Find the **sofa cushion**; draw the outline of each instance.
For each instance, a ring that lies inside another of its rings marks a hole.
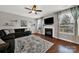
[[[11,33],[15,33],[14,29],[4,29],[4,30],[7,35]]]
[[[5,30],[0,30],[0,38],[6,35],[7,34],[3,31]]]
[[[27,36],[32,34],[31,31],[25,31],[24,35]]]
[[[14,53],[15,45],[15,40],[13,39],[9,40],[5,40],[5,42],[9,44],[9,45],[6,51],[8,52],[6,53]]]
[[[31,31],[28,31],[24,32],[19,32],[15,33],[15,38],[17,38],[25,36],[31,35]]]
[[[10,34],[9,30],[7,29],[6,29],[3,31],[7,34],[6,35]]]
[[[12,33],[7,35],[3,37],[2,36],[2,40],[5,40],[3,41],[8,40],[15,39],[15,37],[14,33]]]
[[[26,30],[24,29],[15,29],[15,33],[24,32]]]

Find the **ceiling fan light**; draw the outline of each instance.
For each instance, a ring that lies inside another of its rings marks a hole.
[[[35,13],[35,11],[32,11],[32,13]]]

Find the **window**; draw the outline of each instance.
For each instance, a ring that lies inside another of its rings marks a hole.
[[[68,34],[69,34],[72,35],[70,34],[74,35],[74,31],[75,27],[73,26],[75,26],[75,22],[73,17],[71,13],[72,12],[66,11],[68,12],[61,13],[58,18],[59,18],[59,33]]]

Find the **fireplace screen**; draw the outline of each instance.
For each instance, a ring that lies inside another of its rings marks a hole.
[[[48,36],[52,37],[52,29],[48,28],[45,28],[45,35]]]

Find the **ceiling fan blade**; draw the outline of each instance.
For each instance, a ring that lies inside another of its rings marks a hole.
[[[25,9],[32,10],[32,9],[25,7]]]
[[[42,10],[35,10],[38,12],[42,12]]]
[[[37,12],[34,13],[37,15]]]
[[[30,11],[29,14],[33,12],[31,11]],[[37,12],[34,13],[37,15]]]
[[[29,14],[33,12],[31,11],[30,11]]]

